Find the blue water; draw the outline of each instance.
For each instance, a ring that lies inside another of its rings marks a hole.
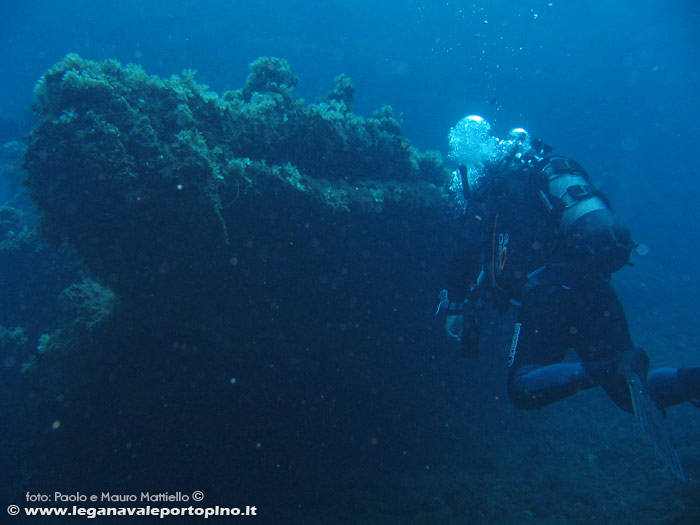
[[[447,152],[448,129],[466,114],[482,114],[500,135],[520,125],[583,164],[643,245],[632,267],[615,278],[637,341],[659,366],[700,364],[698,245],[700,158],[697,153],[700,106],[700,9],[696,2],[514,1],[312,0],[25,1],[5,0],[0,10],[0,143],[21,139],[33,126],[30,107],[35,83],[45,71],[71,51],[91,60],[111,59],[139,64],[150,74],[166,77],[186,69],[198,70],[196,79],[217,93],[243,87],[250,63],[261,55],[286,58],[300,81],[293,94],[311,102],[332,88],[335,75],[347,73],[356,85],[354,112],[367,116],[384,105],[392,106],[413,146]],[[546,494],[571,482],[573,494],[580,481],[568,481],[566,466],[519,465],[517,459],[507,462],[511,440],[532,439],[521,451],[525,456],[579,458],[585,471],[596,471],[605,455],[589,453],[586,440],[570,442],[582,424],[602,412],[613,421],[620,415],[604,408],[604,400],[575,401],[544,415],[516,414],[503,399],[504,371],[494,362],[479,363],[480,370],[441,349],[445,341],[427,313],[425,324],[431,331],[405,355],[395,348],[374,359],[402,329],[392,325],[384,340],[381,320],[366,326],[366,337],[357,336],[357,346],[370,348],[353,367],[339,371],[331,361],[310,365],[293,357],[286,363],[301,379],[277,377],[244,401],[246,418],[256,412],[247,406],[263,398],[267,401],[255,409],[281,419],[252,425],[231,439],[275,443],[262,465],[247,457],[239,465],[258,465],[244,494],[261,507],[294,514],[293,522],[328,523],[312,510],[344,522],[407,523],[396,511],[417,500],[422,503],[410,511],[412,522],[459,522],[459,516],[475,516],[458,502],[502,497],[511,507],[484,517],[483,523],[514,523],[547,515]],[[175,463],[180,452],[186,457],[183,469],[168,469],[175,482],[161,478],[145,460],[146,474],[133,471],[133,477],[160,487],[134,486],[133,490],[177,490],[206,476],[208,485],[240,488],[232,481],[248,474],[213,467],[226,438],[206,416],[207,397],[221,394],[214,388],[192,401],[200,428],[212,425],[211,432],[199,432],[192,443],[170,442],[167,429],[147,427],[147,414],[133,418],[144,426],[132,433],[115,422],[105,434],[129,443],[160,433],[160,457]],[[698,450],[688,444],[698,437],[691,410],[669,416],[685,445],[680,451],[695,492],[690,495],[657,472],[666,484],[647,497],[652,514],[670,501],[697,511]],[[33,466],[32,460],[5,459],[10,473],[2,504],[15,503],[17,491],[51,487],[53,476],[45,471],[20,479]],[[81,471],[80,452],[73,450],[74,485],[54,490],[108,490],[111,482],[125,492],[129,484],[126,469],[115,475]],[[577,500],[594,506],[600,523],[607,514],[596,502],[622,484],[640,481],[634,474],[617,481],[602,473],[600,494],[582,491]],[[8,389],[7,421],[22,425],[13,403],[42,396],[14,378],[1,387]],[[453,489],[470,466],[498,474],[482,493]],[[130,394],[110,385],[94,403],[82,402],[79,410],[95,411],[99,403],[119,405]],[[0,302],[0,326],[33,325],[5,299]],[[526,491],[523,507],[505,488],[531,477],[538,481]],[[315,409],[298,422],[293,401],[306,395]],[[31,455],[52,456],[54,445],[49,437],[39,439]],[[20,268],[0,268],[3,280],[29,279]],[[13,197],[18,187],[0,182],[0,204]],[[430,312],[421,283],[409,282],[404,293],[421,288],[421,309]],[[411,470],[411,483],[395,488],[401,466]],[[471,426],[483,425],[496,444],[491,448]],[[50,423],[31,420],[37,434],[51,436]],[[11,429],[4,429],[6,452],[18,444]],[[85,436],[89,454],[111,454]],[[330,405],[320,399],[339,384],[343,388]],[[637,499],[611,505],[623,516]],[[203,460],[185,449],[201,445]],[[186,403],[186,392],[173,396],[176,402]],[[642,510],[631,522],[646,523]],[[207,381],[195,375],[190,388]],[[541,425],[547,435],[531,437]],[[15,433],[21,437],[34,430],[27,427]],[[99,468],[110,469],[110,459],[102,460]],[[30,202],[21,201],[31,219]]]

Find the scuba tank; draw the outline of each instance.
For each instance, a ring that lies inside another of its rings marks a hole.
[[[615,272],[628,263],[631,251],[635,244],[632,240],[630,231],[615,215],[610,208],[608,199],[592,184],[586,171],[575,161],[563,157],[553,156],[542,159],[537,167],[544,177],[543,188],[539,190],[540,196],[550,212],[554,213],[566,247],[572,256],[589,268],[608,274]]]

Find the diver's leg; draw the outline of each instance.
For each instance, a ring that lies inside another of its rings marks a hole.
[[[637,377],[646,382],[649,363],[648,357],[644,350],[634,347],[623,308],[614,290],[608,281],[598,276],[585,276],[572,287],[576,300],[569,318],[572,319],[573,346],[581,359],[584,368],[590,378],[604,389],[613,402],[626,411],[633,413],[633,406],[628,383],[628,378]]]
[[[575,347],[589,376],[603,387],[611,399],[626,411],[633,412],[627,381],[630,372],[636,373],[642,381],[646,381],[651,397],[661,409],[688,401],[700,407],[700,368],[665,368],[654,370],[647,375],[649,360],[647,354],[641,349],[633,347],[625,314],[620,302],[609,282],[601,279],[590,278],[583,290],[580,310],[576,316],[581,321],[575,330],[582,336]]]
[[[559,363],[540,367],[523,366],[519,369],[509,383],[509,394],[512,401],[519,409],[538,409],[592,387],[597,386],[590,378],[580,363]]]
[[[566,312],[571,310],[570,299],[570,290],[560,285],[543,285],[529,292],[522,302],[511,344],[509,365],[508,384],[509,396],[514,405],[521,409],[537,409],[570,396],[582,390],[595,386],[580,363],[561,363],[569,347],[570,334]]]
[[[648,388],[653,399],[660,408],[664,408],[679,404],[688,401],[700,407],[700,368],[661,368],[650,372],[648,378]]]

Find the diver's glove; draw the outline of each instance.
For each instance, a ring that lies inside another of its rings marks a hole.
[[[446,319],[445,328],[448,336],[458,341],[461,341],[465,325],[464,318],[461,311],[456,313],[451,311],[447,314]]]
[[[445,326],[446,332],[449,337],[458,341],[461,341],[464,325],[464,320],[462,316],[465,301],[459,302],[450,301],[448,297],[448,289],[443,289],[440,293],[438,306],[435,315],[439,315],[443,310],[447,310],[446,321]]]
[[[445,329],[448,336],[460,343],[463,356],[467,358],[475,358],[480,352],[480,335],[475,313],[476,307],[480,305],[480,301],[473,302],[469,298],[459,302],[452,302],[448,300],[448,290],[442,290],[440,294],[440,301],[437,308],[436,316],[443,310],[447,310]],[[470,293],[473,293],[476,289],[476,285],[471,288]],[[483,277],[480,275],[479,280]]]

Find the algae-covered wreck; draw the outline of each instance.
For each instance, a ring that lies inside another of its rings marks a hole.
[[[22,376],[38,394],[24,398],[22,456],[35,458],[25,468],[46,481],[32,484],[32,491],[74,485],[75,471],[100,473],[98,482],[115,488],[161,486],[164,479],[178,480],[177,490],[199,490],[201,480],[212,480],[207,496],[223,502],[227,494],[281,493],[280,487],[312,485],[339,468],[335,457],[363,457],[368,441],[390,419],[417,422],[406,434],[419,437],[435,413],[433,403],[417,393],[407,403],[405,392],[421,392],[439,325],[433,321],[434,305],[446,268],[457,205],[445,185],[447,176],[438,153],[421,153],[409,144],[388,107],[365,119],[352,113],[353,83],[340,75],[333,90],[313,105],[291,99],[295,79],[284,60],[257,59],[243,89],[216,95],[196,83],[191,72],[165,80],[146,75],[142,69],[113,61],[91,62],[71,54],[44,74],[36,88],[36,126],[30,135],[24,160],[27,187],[41,214],[40,232],[56,245],[69,246],[79,264],[57,289],[63,317],[39,332],[37,352],[16,357],[32,371]],[[34,457],[37,442],[48,438],[55,453]],[[403,461],[413,445],[402,443],[393,448]],[[64,468],[69,457],[75,470]]]
[[[347,76],[337,76],[335,88],[314,105],[292,100],[291,93],[297,80],[284,60],[263,57],[254,62],[244,88],[218,96],[195,82],[193,71],[165,80],[147,75],[139,66],[122,66],[115,61],[91,62],[71,54],[48,71],[37,84],[35,110],[39,123],[31,135],[25,159],[28,188],[43,214],[42,229],[50,239],[64,239],[79,252],[89,269],[128,303],[149,299],[169,308],[184,294],[189,305],[223,290],[232,295],[246,287],[254,298],[266,295],[249,288],[254,282],[325,281],[344,280],[339,264],[347,269],[359,253],[360,269],[369,252],[384,250],[402,260],[444,223],[452,202],[444,187],[447,178],[440,156],[435,152],[421,153],[408,143],[388,106],[366,119],[351,113],[354,88]]]

